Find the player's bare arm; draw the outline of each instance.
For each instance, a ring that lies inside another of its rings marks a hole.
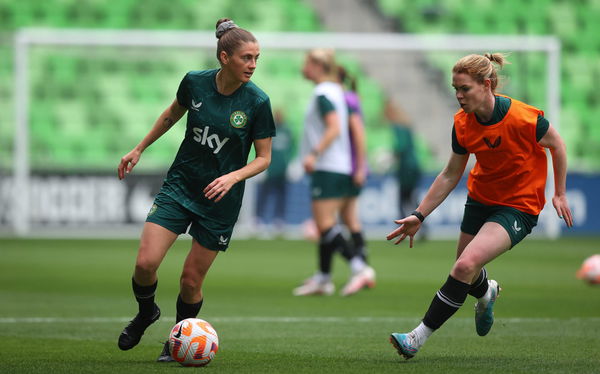
[[[339,117],[335,111],[331,111],[324,116],[324,123],[326,127],[325,131],[321,140],[319,144],[314,148],[310,154],[305,157],[304,162],[304,168],[306,172],[311,173],[314,171],[314,167],[317,159],[319,155],[323,153],[330,145],[340,134],[341,131],[339,123]]]
[[[566,191],[567,158],[566,147],[564,142],[554,127],[550,126],[546,134],[540,139],[539,144],[544,147],[549,149],[551,154],[554,173],[554,187],[555,191],[552,202],[559,218],[564,219],[568,227],[573,227],[573,217],[567,201]]]
[[[436,178],[419,206],[417,210],[425,217],[431,213],[435,208],[441,204],[458,183],[464,171],[470,154],[461,155],[453,152],[448,163]],[[400,244],[407,236],[411,239],[409,245],[412,249],[414,236],[421,226],[421,219],[411,214],[410,216],[394,221],[399,227],[386,236],[387,240],[397,239],[394,244]]]
[[[359,186],[363,185],[366,179],[366,144],[364,126],[361,116],[357,113],[352,113],[349,117],[349,123],[350,135],[352,139],[352,143],[356,145],[356,158],[357,166],[353,178],[354,183]]]

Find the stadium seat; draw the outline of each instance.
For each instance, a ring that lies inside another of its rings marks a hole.
[[[575,134],[584,134],[586,124],[591,116],[590,109],[600,105],[600,100],[593,85],[600,77],[600,73],[597,62],[600,57],[600,22],[600,3],[596,0],[584,0],[576,2],[547,0],[507,0],[500,2],[489,0],[474,0],[467,2],[455,0],[439,1],[438,5],[444,8],[444,16],[437,19],[425,19],[418,11],[428,1],[418,1],[410,2],[386,0],[378,0],[379,8],[390,16],[398,19],[405,32],[427,33],[432,30],[457,33],[488,34],[519,34],[556,35],[562,43],[562,98],[563,108],[578,108],[569,113],[579,119],[571,121],[574,126],[582,126]],[[520,98],[533,101],[532,104],[545,105],[545,88],[539,86],[539,81],[545,77],[545,65],[538,56],[527,60],[524,69],[520,64],[524,61],[518,60],[519,70],[511,70],[510,66],[505,70],[511,72],[512,79],[506,82],[505,88]],[[599,155],[593,152],[583,153],[581,155],[591,164],[599,164],[595,161],[588,161]],[[431,66],[444,65],[437,55],[432,61]],[[594,142],[594,146],[600,150],[600,142]],[[406,7],[413,7],[412,11],[406,12]]]
[[[128,151],[150,127],[155,119],[174,97],[179,82],[185,72],[202,67],[217,67],[213,54],[206,56],[187,50],[184,57],[165,62],[163,57],[145,58],[132,48],[119,63],[112,57],[108,58],[110,48],[95,48],[91,54],[81,47],[72,48],[34,47],[32,51],[30,75],[32,83],[32,96],[38,105],[30,117],[32,143],[37,146],[31,151],[34,167],[52,166],[72,167],[74,156],[90,164],[102,164],[98,160]],[[157,0],[144,1],[126,0],[110,3],[94,0],[78,2],[45,2],[0,0],[0,31],[39,26],[64,27],[170,29],[213,29],[216,18],[227,16],[232,18],[243,27],[253,30],[318,30],[320,26],[311,8],[299,0],[262,0],[249,11],[232,0],[173,0],[167,3]],[[12,121],[13,72],[12,39],[0,33],[0,118],[3,124]],[[268,67],[273,80],[284,88],[287,77],[299,77],[300,62],[290,63],[290,56],[284,54]],[[154,165],[168,165],[181,141],[181,126],[154,147],[160,156],[154,158]],[[4,146],[4,142],[13,144],[14,127],[1,126],[0,163],[11,158],[10,147]],[[298,101],[295,87],[288,86],[281,94],[290,102]],[[294,126],[301,126],[301,111],[293,116]],[[65,139],[60,145],[48,139]],[[93,141],[86,141],[92,133]],[[259,7],[264,14],[257,14]],[[141,73],[146,79],[138,79]]]
[[[123,151],[151,125],[151,119],[174,97],[178,82],[185,71],[208,66],[217,66],[214,57],[186,52],[185,57],[166,62],[147,61],[151,83],[137,79],[140,73],[133,51],[118,63],[103,57],[104,49],[96,49],[93,56],[86,56],[82,49],[65,48],[60,53],[55,49],[36,46],[31,57],[32,95],[39,101],[44,101],[45,115],[32,116],[32,127],[53,128],[56,137],[61,125],[54,118],[55,109],[69,102],[86,108],[79,116],[88,121],[84,131],[93,131],[94,126],[109,126],[109,122],[117,123],[116,129],[124,129],[127,136],[114,142],[99,141],[84,159],[93,160],[100,156],[108,143],[118,145]],[[596,21],[600,15],[600,2],[591,0],[574,2],[546,0],[474,0],[467,2],[459,0],[377,0],[380,7],[388,16],[398,19],[405,32],[454,32],[484,34],[515,34],[524,33],[557,35],[563,44],[562,66],[563,86],[563,108],[573,108],[570,114],[580,116],[573,126],[586,126],[590,105],[600,105],[593,83],[600,73],[597,62],[600,55],[600,24]],[[300,0],[261,0],[250,10],[242,9],[236,0],[172,0],[167,3],[157,0],[122,0],[110,3],[98,0],[75,2],[45,2],[0,0],[0,121],[6,123],[12,119],[12,53],[10,36],[5,40],[1,31],[13,31],[21,27],[41,26],[62,27],[171,29],[212,29],[217,18],[228,15],[245,28],[264,31],[286,30],[293,31],[316,31],[321,29],[318,18],[308,4]],[[293,107],[291,115],[292,127],[300,128],[303,108],[287,104],[301,102],[309,85],[282,88],[282,83],[298,77],[300,68],[297,55],[290,54],[274,59],[264,59],[260,68],[268,72],[260,85],[274,98],[281,97],[282,106]],[[535,102],[543,100],[545,93],[536,82],[546,68],[534,57],[523,71],[510,71],[513,78],[506,87],[520,96],[530,96]],[[361,84],[361,89],[370,96],[364,101],[370,117],[377,111],[376,105],[378,86],[371,82]],[[455,61],[454,55],[449,58],[432,56],[429,65],[447,74],[447,65]],[[0,138],[12,137],[13,127],[0,126]],[[0,161],[11,158],[4,143],[0,143]],[[41,145],[44,141],[44,131],[30,135]],[[134,100],[135,109],[121,103]],[[153,113],[145,117],[134,111]],[[178,145],[179,138],[167,141]]]

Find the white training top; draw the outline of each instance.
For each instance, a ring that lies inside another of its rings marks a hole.
[[[318,97],[325,96],[333,105],[338,116],[340,129],[340,134],[326,149],[318,158],[315,166],[315,170],[333,172],[342,174],[351,175],[352,171],[350,143],[348,121],[348,110],[344,95],[344,92],[341,85],[337,83],[328,81],[320,83],[316,86],[313,92],[313,96],[308,106],[305,117],[304,126],[304,134],[301,149],[301,154],[303,158],[309,154],[320,142],[324,134],[325,128],[325,124],[318,107]]]

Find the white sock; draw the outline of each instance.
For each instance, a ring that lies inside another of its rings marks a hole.
[[[331,277],[331,275],[327,273],[317,272],[314,277],[317,282],[320,283],[325,283],[330,281]]]
[[[366,262],[364,261],[362,257],[358,256],[354,256],[350,261],[350,266],[352,274],[356,274],[365,269],[367,266]]]
[[[484,295],[480,298],[478,298],[478,302],[483,304],[486,305],[490,301],[492,292],[492,287],[488,286],[488,289]]]
[[[428,327],[422,322],[412,331],[412,332],[415,338],[415,344],[418,345],[414,348],[420,348],[425,342],[429,336],[431,336],[434,331],[434,330]]]

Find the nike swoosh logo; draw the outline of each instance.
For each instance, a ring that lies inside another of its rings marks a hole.
[[[180,338],[182,333],[183,325],[182,323],[179,327],[179,329],[177,333],[174,337],[176,338]]]

